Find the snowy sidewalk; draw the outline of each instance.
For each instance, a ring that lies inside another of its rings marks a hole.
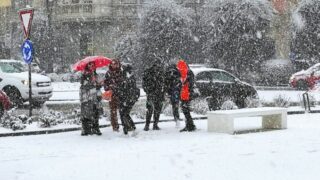
[[[67,180],[74,179],[78,180],[101,179],[124,180],[187,180],[211,180],[215,179],[224,180],[300,180],[304,179],[313,180],[318,180],[320,176],[319,166],[320,162],[320,114],[306,114],[302,115],[288,115],[288,129],[258,133],[253,133],[237,135],[210,133],[206,132],[206,121],[195,121],[199,130],[195,132],[179,133],[173,122],[160,123],[161,131],[142,131],[143,125],[136,126],[140,134],[134,137],[125,136],[121,133],[112,132],[111,128],[102,128],[102,136],[81,137],[78,132],[73,132],[36,136],[26,136],[1,138],[0,149],[0,167],[1,179],[8,180],[16,179],[49,180]]]
[[[25,128],[26,129],[13,131],[13,130],[2,127],[0,127],[0,137],[17,136],[36,135],[49,134],[67,132],[74,131],[78,131],[82,130],[80,125],[72,124],[58,124],[58,125],[46,128],[41,128],[38,126],[38,122],[33,122],[33,123],[29,125]],[[104,117],[103,117],[99,119],[100,128],[104,128],[112,126],[111,125],[108,118]],[[168,117],[161,115],[160,123],[167,122],[172,122],[174,121],[172,117]],[[194,120],[203,120],[208,118],[205,116],[192,114]],[[135,125],[136,124],[144,124],[146,120],[134,118]],[[180,123],[184,125],[184,121],[180,121],[182,122]]]

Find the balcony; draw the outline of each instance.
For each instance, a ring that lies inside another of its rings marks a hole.
[[[130,19],[134,19],[138,18],[138,11],[142,4],[134,3],[128,3],[124,4],[116,3],[77,3],[75,4],[58,4],[55,8],[55,10],[57,21],[75,21],[73,20],[80,21],[104,21],[107,19],[111,20],[112,19],[125,18]]]

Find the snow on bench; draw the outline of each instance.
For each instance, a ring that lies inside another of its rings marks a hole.
[[[235,118],[244,117],[253,117],[259,116],[257,117],[262,117],[262,128],[265,129],[286,129],[287,127],[287,109],[285,108],[269,107],[264,107],[260,108],[251,108],[245,109],[229,110],[209,111],[207,112],[208,118],[208,132],[214,132],[234,134],[235,132],[234,124],[234,120]]]

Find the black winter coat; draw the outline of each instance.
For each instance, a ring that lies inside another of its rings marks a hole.
[[[132,67],[129,65],[127,65],[122,67],[122,79],[124,79],[120,82],[118,82],[118,89],[114,92],[115,94],[119,99],[121,105],[124,106],[133,106],[140,96],[140,90],[137,86],[135,77],[132,71]]]
[[[180,79],[181,77],[180,73],[175,64],[171,64],[167,69],[165,73],[165,88],[168,94],[173,102],[178,102],[180,99],[180,94],[182,86],[182,83]],[[193,99],[194,95],[194,76],[193,72],[189,68],[186,81],[184,82],[189,82],[190,99]]]
[[[159,65],[153,65],[145,70],[143,74],[142,81],[142,86],[148,97],[156,100],[164,100],[165,89],[165,79],[164,75],[165,75],[163,68]]]

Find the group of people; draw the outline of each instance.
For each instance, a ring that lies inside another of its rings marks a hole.
[[[109,107],[110,105],[110,118],[113,131],[119,131],[120,128],[117,117],[117,112],[119,109],[121,123],[125,134],[136,129],[134,122],[131,117],[130,113],[135,103],[137,102],[140,95],[140,90],[137,86],[135,77],[132,71],[132,66],[127,64],[123,64],[117,59],[113,59],[102,83],[98,81],[98,76],[95,70],[95,62],[88,63],[82,74],[81,79],[80,93],[82,129],[81,136],[92,134],[102,135],[99,126],[99,117],[100,113],[102,96],[100,88],[104,87],[105,92],[110,96]],[[179,103],[186,119],[186,126],[181,131],[192,131],[197,130],[190,113],[190,102],[193,96],[194,76],[187,64],[184,60],[180,60],[175,64],[170,65],[166,70],[159,64],[155,63],[145,69],[142,79],[142,86],[147,95],[146,108],[146,120],[144,130],[149,131],[152,115],[153,117],[153,130],[160,130],[158,125],[160,116],[165,98],[166,92],[170,98],[172,106],[173,114],[176,123],[180,122],[179,111]]]

